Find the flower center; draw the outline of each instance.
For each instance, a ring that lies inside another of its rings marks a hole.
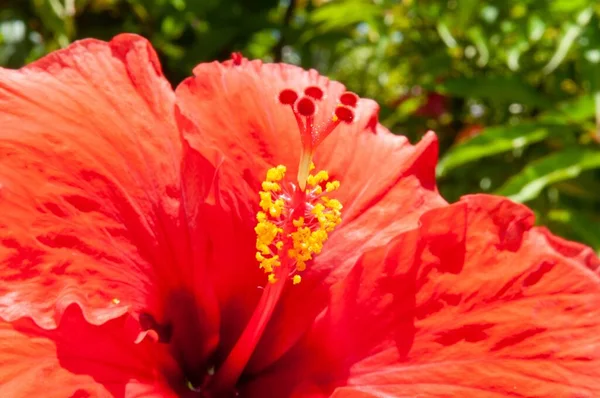
[[[301,280],[299,273],[306,269],[306,263],[322,250],[324,242],[328,239],[328,233],[341,223],[341,204],[338,200],[329,198],[326,194],[337,190],[341,184],[337,181],[330,181],[326,170],[307,177],[308,189],[301,191],[293,184],[284,184],[286,167],[280,165],[268,170],[266,179],[262,184],[262,189],[259,193],[261,210],[257,214],[257,224],[255,231],[257,235],[256,248],[256,258],[264,272],[268,274],[268,282],[273,283],[290,275],[294,284],[298,284]]]
[[[288,88],[279,93],[279,103],[291,107],[300,133],[302,149],[296,182],[286,178],[287,166],[279,165],[268,170],[259,192],[260,201],[256,228],[256,258],[260,267],[267,275],[268,282],[246,327],[226,359],[209,383],[209,390],[218,392],[235,385],[261,337],[271,317],[285,286],[285,281],[290,277],[294,286],[302,281],[300,273],[307,268],[307,263],[321,252],[330,232],[341,223],[342,203],[328,196],[340,187],[339,181],[330,180],[327,170],[311,174],[314,168],[312,160],[314,152],[320,143],[342,122],[352,123],[355,117],[354,110],[359,99],[356,94],[345,92],[338,99],[338,103],[329,121],[323,126],[316,126],[314,120],[318,108],[316,103],[325,97],[323,90],[316,86],[306,87],[302,96]]]

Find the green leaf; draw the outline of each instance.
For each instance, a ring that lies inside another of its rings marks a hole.
[[[527,28],[528,30],[528,37],[530,42],[536,42],[541,39],[546,29],[546,24],[542,18],[536,14],[532,14],[529,19]]]
[[[583,200],[592,201],[600,201],[600,180],[592,173],[586,173],[574,180],[569,180],[557,183],[553,187],[557,189],[561,196],[567,196]]]
[[[382,8],[370,1],[364,0],[350,0],[342,2],[332,2],[324,5],[314,10],[310,16],[310,21],[314,24],[318,25],[318,29],[320,33],[346,28],[362,22],[367,22],[380,16],[382,12]]]
[[[408,98],[400,103],[386,119],[381,122],[387,126],[393,126],[398,124],[406,120],[410,115],[414,114],[424,102],[424,98],[420,97],[411,97],[413,98]]]
[[[469,26],[472,19],[478,9],[481,5],[478,0],[463,0],[458,3],[457,18],[458,26],[460,27]]]
[[[492,76],[488,77],[477,76],[479,77],[463,77],[447,80],[438,87],[438,91],[453,96],[467,98],[473,98],[488,99],[497,102],[514,103],[514,102],[542,108],[550,108],[552,105],[552,101],[542,95],[532,87],[515,76],[511,77]]]
[[[549,9],[552,13],[563,14],[580,10],[584,7],[590,4],[588,0],[555,0],[548,3]]]
[[[571,148],[547,156],[532,163],[526,167],[519,173],[507,181],[496,193],[502,195],[507,196],[511,199],[517,202],[524,202],[536,198],[545,187],[558,182],[568,180],[577,177],[584,171],[600,167],[600,151],[587,149],[575,148]]]
[[[490,55],[485,34],[479,26],[474,26],[468,30],[468,37],[472,40],[476,47],[479,54],[479,57],[476,63],[478,67],[482,68],[486,66],[489,60]]]
[[[527,123],[513,126],[507,125],[490,127],[486,128],[482,133],[463,143],[452,147],[440,161],[437,168],[437,173],[439,177],[446,175],[448,171],[461,165],[494,155],[505,152],[524,147],[533,143],[544,140],[548,135],[550,129],[556,129],[558,126],[551,126],[538,123]]]
[[[562,224],[576,235],[581,241],[585,242],[594,248],[598,253],[600,250],[600,223],[591,221],[598,216],[584,212],[583,212],[572,209],[555,209],[548,212],[547,217],[550,221]]]
[[[593,14],[592,7],[589,7],[578,14],[576,24],[570,24],[560,41],[556,50],[549,62],[544,67],[541,71],[545,74],[549,74],[555,70],[560,65],[575,42],[582,32],[584,27],[589,23]]]
[[[573,99],[565,101],[557,105],[556,110],[547,111],[540,115],[540,120],[547,122],[560,124],[565,123],[574,123],[583,122],[591,118],[595,115],[595,107],[593,95],[583,95]]]

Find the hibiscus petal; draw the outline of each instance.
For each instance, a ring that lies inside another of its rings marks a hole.
[[[153,279],[175,278],[179,252],[185,252],[169,245],[186,239],[167,239],[178,234],[180,141],[173,117],[174,93],[163,76],[155,53],[147,41],[135,35],[120,35],[109,43],[85,39],[17,71],[0,69],[0,156],[0,214],[0,317],[10,321],[28,315],[44,328],[55,328],[61,312],[72,302],[80,303],[88,320],[96,325],[119,315],[129,308],[136,310],[157,304],[147,302]]]
[[[520,396],[527,397],[594,397],[600,395],[600,277],[595,271],[600,261],[581,245],[568,243],[532,226],[533,214],[526,208],[499,197],[476,195],[463,198],[458,204],[428,212],[421,219],[422,225],[419,229],[402,234],[390,245],[367,253],[346,278],[333,287],[329,309],[319,320],[305,341],[265,372],[265,380],[284,379],[287,386],[312,380],[336,397],[443,396],[480,397]],[[260,392],[262,382],[258,381],[248,387]]]
[[[314,264],[315,269],[331,267],[332,262],[337,264],[330,278],[336,280],[347,273],[349,267],[353,265],[361,254],[368,249],[384,245],[400,233],[417,226],[420,216],[426,211],[446,204],[435,188],[435,166],[437,159],[437,138],[433,132],[428,132],[417,145],[413,146],[386,131],[376,136],[368,135],[358,135],[354,141],[360,150],[353,150],[340,142],[335,153],[335,163],[329,167],[333,176],[344,175],[348,184],[342,184],[340,195],[347,196],[342,214],[343,223],[332,235],[327,248]]]
[[[501,198],[479,195],[464,198],[458,205],[428,214],[422,220],[424,226],[420,238],[428,244],[420,254],[414,308],[414,334],[408,351],[399,350],[396,342],[352,366],[348,384],[357,386],[358,391],[372,391],[377,396],[393,395],[406,396],[417,394],[426,397],[450,395],[471,396],[503,396],[510,395],[534,397],[559,396],[597,396],[600,392],[600,278],[583,262],[548,243],[548,234],[531,228],[533,217],[530,211]],[[466,204],[465,217],[458,215]]]
[[[162,357],[154,350],[158,347],[149,342],[135,344],[122,333],[127,323],[127,315],[110,321],[100,326],[91,325],[84,319],[78,306],[69,306],[63,315],[60,326],[56,329],[49,331],[40,328],[30,320],[21,319],[11,323],[0,321],[0,396],[14,398],[40,396],[51,398],[78,397],[174,397],[178,395],[170,391],[165,381],[156,372],[159,365],[156,359]]]

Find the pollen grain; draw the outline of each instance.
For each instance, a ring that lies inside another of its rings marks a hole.
[[[259,193],[261,210],[257,214],[255,231],[257,235],[256,248],[256,259],[259,263],[259,267],[267,274],[269,283],[276,283],[280,278],[275,275],[289,274],[294,285],[299,284],[302,279],[299,273],[305,270],[309,261],[313,260],[314,256],[320,254],[330,234],[341,222],[342,203],[323,194],[335,192],[340,186],[339,181],[331,180],[327,171],[321,171],[308,175],[307,181],[308,185],[306,190],[299,191],[302,198],[301,211],[296,211],[288,207],[297,205],[291,198],[295,188],[291,188],[292,193],[283,188],[286,168],[281,165],[268,170],[265,181],[261,185],[262,189]],[[282,265],[282,260],[285,260],[286,271],[276,272]],[[313,164],[311,170],[315,169]]]

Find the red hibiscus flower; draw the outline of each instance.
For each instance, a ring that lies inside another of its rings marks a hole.
[[[0,70],[0,397],[166,397],[170,396],[243,397],[600,397],[600,264],[589,248],[554,237],[546,230],[534,227],[531,211],[501,198],[475,194],[449,206],[436,192],[434,174],[437,151],[435,134],[429,133],[415,146],[377,124],[377,105],[345,91],[343,85],[290,65],[253,63],[236,56],[230,62],[200,65],[174,92],[165,80],[152,47],[142,38],[122,34],[109,43],[93,40],[80,41],[18,71]]]

